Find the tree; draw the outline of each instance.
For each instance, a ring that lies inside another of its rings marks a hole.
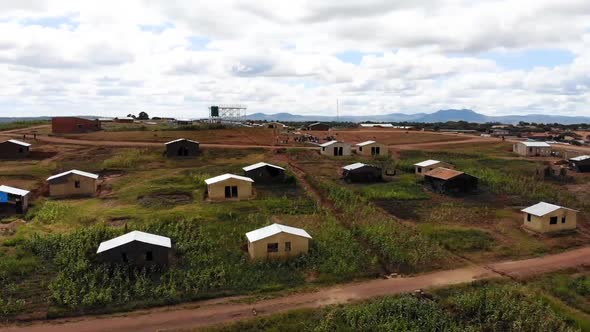
[[[149,120],[149,116],[145,111],[144,113],[143,111],[139,113],[138,118],[138,119],[143,120]]]

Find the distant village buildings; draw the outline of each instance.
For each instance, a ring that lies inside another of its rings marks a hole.
[[[330,127],[328,124],[321,123],[317,122],[319,123],[313,123],[306,126],[306,130],[311,131],[327,131],[331,128]]]
[[[84,133],[102,130],[101,129],[101,123],[98,119],[92,120],[76,117],[52,117],[52,132],[55,134],[61,134]]]
[[[513,147],[513,151],[519,155],[527,157],[534,156],[550,156],[552,149],[548,143],[544,142],[530,142],[520,142],[514,143]]]

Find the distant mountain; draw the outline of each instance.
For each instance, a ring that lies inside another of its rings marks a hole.
[[[253,120],[280,121],[292,121],[296,122],[307,121],[322,121],[326,122],[335,121],[364,122],[364,121],[381,122],[417,122],[426,123],[456,121],[464,121],[477,123],[496,122],[511,124],[515,124],[521,121],[541,123],[556,123],[567,124],[590,123],[590,117],[578,116],[566,116],[537,114],[521,115],[497,116],[489,116],[467,109],[455,110],[457,109],[450,109],[448,110],[440,110],[431,114],[424,113],[410,114],[396,113],[381,115],[355,116],[340,116],[338,119],[334,116],[319,116],[297,115],[289,113],[266,114],[262,113],[255,113],[247,116],[248,119]]]

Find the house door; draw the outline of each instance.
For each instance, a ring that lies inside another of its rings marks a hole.
[[[338,149],[340,148],[337,147],[332,148],[334,149],[334,156],[338,156]]]
[[[183,146],[178,149],[178,151],[177,155],[180,156],[188,156],[188,150],[187,148]]]

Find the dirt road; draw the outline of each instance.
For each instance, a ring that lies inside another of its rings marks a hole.
[[[208,326],[245,319],[253,317],[251,309],[255,308],[259,316],[272,314],[302,308],[316,308],[328,305],[344,303],[386,295],[405,293],[418,289],[424,289],[448,286],[485,279],[507,277],[518,279],[530,277],[567,268],[585,265],[590,265],[590,246],[563,253],[525,260],[494,263],[487,265],[476,265],[452,270],[435,272],[416,276],[391,279],[381,279],[340,285],[321,289],[314,292],[299,293],[273,299],[261,300],[251,304],[239,303],[233,298],[225,298],[182,305],[165,307],[110,316],[76,318],[34,323],[29,325],[2,327],[1,332],[74,332],[83,331],[87,332],[110,331],[163,331]]]

